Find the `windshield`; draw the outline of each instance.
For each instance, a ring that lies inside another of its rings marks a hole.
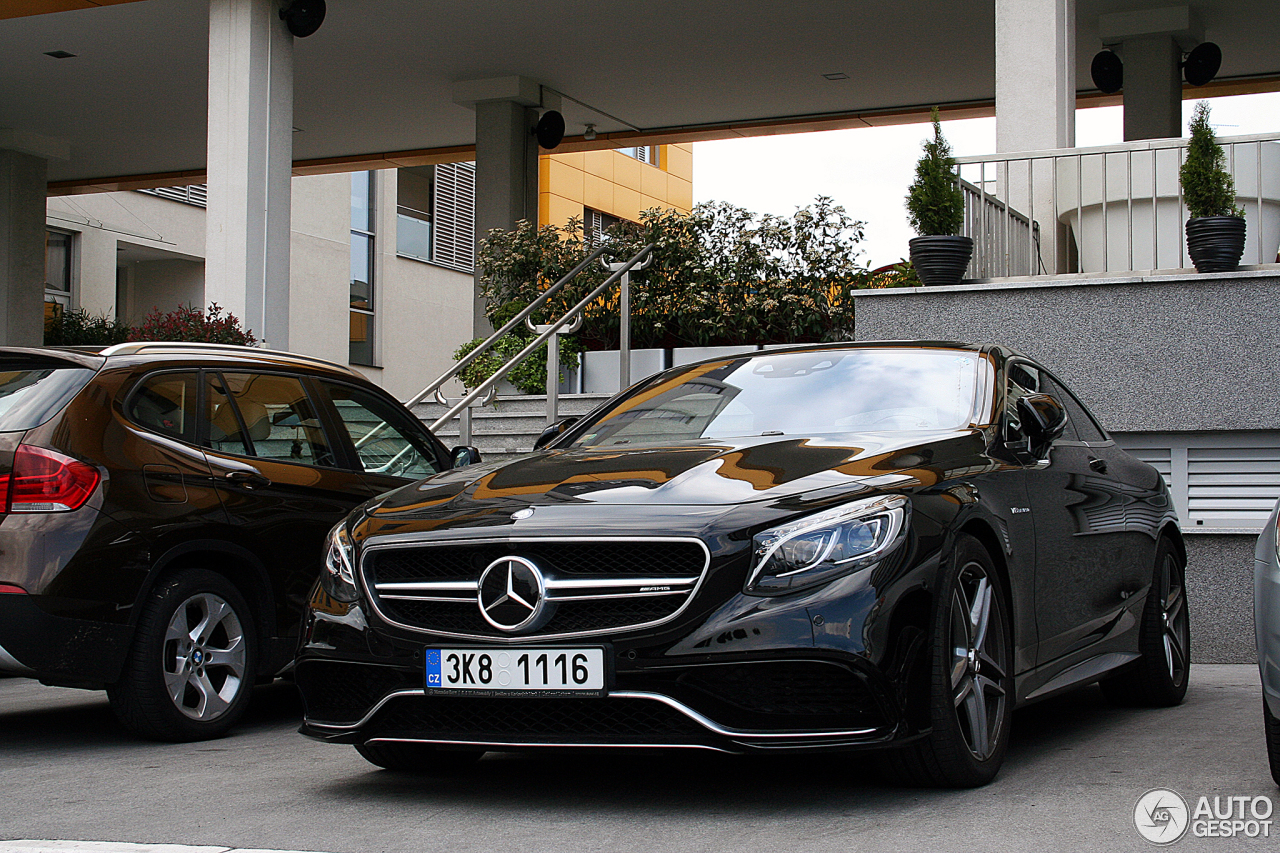
[[[593,419],[572,447],[599,447],[678,443],[691,440],[768,435],[802,436],[859,431],[950,430],[970,425],[973,415],[979,358],[975,352],[947,349],[884,348],[816,351],[749,357],[693,366],[679,373],[659,375],[611,409]]]
[[[0,361],[0,432],[24,431],[44,423],[66,404],[95,374],[95,369],[59,362],[44,363]]]

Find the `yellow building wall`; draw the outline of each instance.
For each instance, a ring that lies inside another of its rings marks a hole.
[[[692,209],[692,146],[688,144],[659,145],[658,165],[644,163],[618,151],[598,151],[543,155],[539,161],[539,224],[562,226],[574,217],[582,220],[586,207],[630,221],[639,221],[640,212],[651,208],[672,209],[686,214]]]

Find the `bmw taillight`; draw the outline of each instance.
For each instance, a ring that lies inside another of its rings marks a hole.
[[[14,455],[12,471],[7,475],[5,511],[12,513],[40,513],[73,511],[84,505],[96,488],[100,480],[100,472],[93,466],[52,450],[28,445],[20,445]]]

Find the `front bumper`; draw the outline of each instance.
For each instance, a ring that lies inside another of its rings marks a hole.
[[[604,697],[577,698],[428,696],[420,686],[407,686],[420,675],[371,666],[361,675],[352,670],[360,664],[318,664],[314,661],[299,666],[295,674],[308,710],[300,733],[322,741],[353,744],[392,741],[504,749],[547,747],[661,748],[700,748],[732,753],[866,747],[903,739],[904,729],[884,714],[871,689],[846,668],[824,661],[756,661],[779,671],[808,667],[831,667],[834,683],[842,671],[846,682],[839,698],[827,700],[826,713],[804,713],[807,696],[797,695],[787,708],[749,708],[725,695],[715,695],[681,681],[698,666],[667,671],[661,680],[619,674],[619,682],[651,682],[655,689],[614,688]],[[361,680],[373,692],[380,692],[398,679],[402,686],[392,688],[367,707],[348,692]],[[759,668],[746,660],[738,664],[715,664],[723,672]],[[346,682],[333,681],[329,666],[345,667]],[[346,714],[348,721],[323,720]],[[332,689],[341,682],[346,696]],[[657,689],[664,680],[669,689]]]

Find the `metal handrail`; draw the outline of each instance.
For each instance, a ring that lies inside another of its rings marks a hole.
[[[552,285],[509,321],[487,338],[483,342],[405,403],[405,407],[410,407],[422,401],[464,370],[468,365],[489,349],[502,337],[518,326],[553,295],[608,250],[610,246],[602,245],[591,253],[571,271]]]
[[[429,426],[433,433],[496,385],[511,370],[572,321],[576,321],[577,315],[615,284],[622,277],[651,253],[656,244],[650,243],[645,246],[615,271],[600,285],[557,320],[546,326],[546,330],[525,347],[438,419]],[[550,289],[486,341],[491,344],[496,338],[510,330],[514,323],[523,321],[530,314],[532,309],[541,305],[550,293]],[[556,285],[564,283],[566,279],[577,274],[600,255],[607,246],[602,246],[594,252],[568,276]],[[454,369],[427,389],[434,390],[467,363],[465,359],[457,364]],[[421,399],[421,394],[408,404],[409,406]]]

